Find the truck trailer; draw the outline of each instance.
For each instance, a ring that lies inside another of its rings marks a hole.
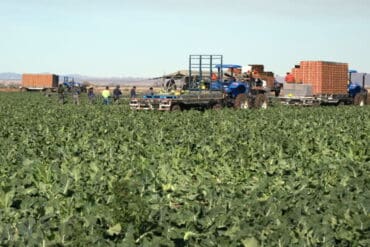
[[[301,61],[300,65],[296,65],[291,71],[295,78],[295,83],[285,83],[282,92],[282,96],[278,97],[282,103],[286,105],[302,105],[306,106],[325,105],[348,105],[352,104],[361,106],[367,103],[368,93],[365,87],[365,76],[362,83],[363,84],[351,81],[351,75],[356,72],[352,70],[348,70],[348,64],[343,63],[320,61]]]
[[[22,80],[21,91],[37,91],[52,92],[56,92],[59,84],[60,83],[69,91],[74,87],[80,87],[82,93],[87,91],[86,86],[79,82],[76,82],[73,77],[65,76],[63,76],[63,82],[59,81],[60,76],[53,74],[23,74],[22,76]]]
[[[21,88],[22,90],[33,91],[45,91],[50,90],[48,91],[53,91],[58,87],[59,81],[59,76],[54,74],[23,74],[22,77],[22,84]]]

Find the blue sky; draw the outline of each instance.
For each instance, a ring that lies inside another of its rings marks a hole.
[[[0,72],[36,73],[49,72],[60,74],[73,73],[95,76],[141,76],[145,77],[158,76],[181,69],[187,69],[189,54],[224,54],[224,62],[245,65],[253,63],[265,64],[265,69],[282,75],[302,60],[319,60],[345,62],[349,63],[350,67],[365,72],[370,72],[370,0],[259,0],[153,0],[0,0]]]

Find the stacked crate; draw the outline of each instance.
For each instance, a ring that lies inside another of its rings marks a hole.
[[[274,73],[269,71],[264,71],[264,65],[258,64],[250,64],[253,75],[254,78],[258,78],[262,80],[266,81],[266,86],[273,89],[275,80]]]
[[[302,71],[299,65],[296,65],[295,68],[293,68],[291,72],[293,75],[295,79],[295,82],[298,83],[303,83],[303,76]]]
[[[259,78],[266,81],[266,86],[273,89],[275,80],[274,73],[269,71],[267,72],[262,72],[259,74]]]
[[[321,61],[302,61],[297,72],[297,68],[294,68],[295,77],[299,80],[302,79],[302,84],[308,84],[312,85],[312,91],[314,95],[336,94],[335,95],[347,93],[348,75],[348,64],[344,63],[331,62]]]
[[[255,72],[260,73],[264,72],[264,65],[258,64],[250,64],[252,72]]]

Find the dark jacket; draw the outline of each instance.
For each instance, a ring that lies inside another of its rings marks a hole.
[[[132,98],[136,98],[136,89],[134,88],[132,88],[130,92],[130,97]]]
[[[113,97],[116,99],[118,99],[122,94],[121,90],[119,88],[115,88],[113,92]]]

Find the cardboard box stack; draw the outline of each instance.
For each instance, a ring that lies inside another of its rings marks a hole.
[[[301,82],[304,84],[308,84],[312,85],[312,92],[314,95],[333,94],[347,94],[348,74],[348,64],[346,63],[329,62],[323,61],[302,61],[299,66],[291,70],[296,79],[296,82]]]
[[[270,88],[274,87],[275,77],[274,78],[274,73],[269,71],[264,71],[264,65],[258,64],[252,64],[251,66],[250,64],[253,74],[253,75],[255,78],[259,78],[266,81],[267,87],[271,87]]]
[[[275,80],[273,72],[263,72],[259,74],[261,79],[266,81],[267,87],[272,88],[274,87],[274,84]]]
[[[258,64],[250,64],[249,67],[250,65],[253,72],[255,71],[259,73],[265,72],[264,71],[264,65]]]
[[[298,83],[303,83],[303,76],[302,71],[299,65],[296,65],[295,68],[293,68],[291,72],[293,75],[295,79],[295,82]]]

